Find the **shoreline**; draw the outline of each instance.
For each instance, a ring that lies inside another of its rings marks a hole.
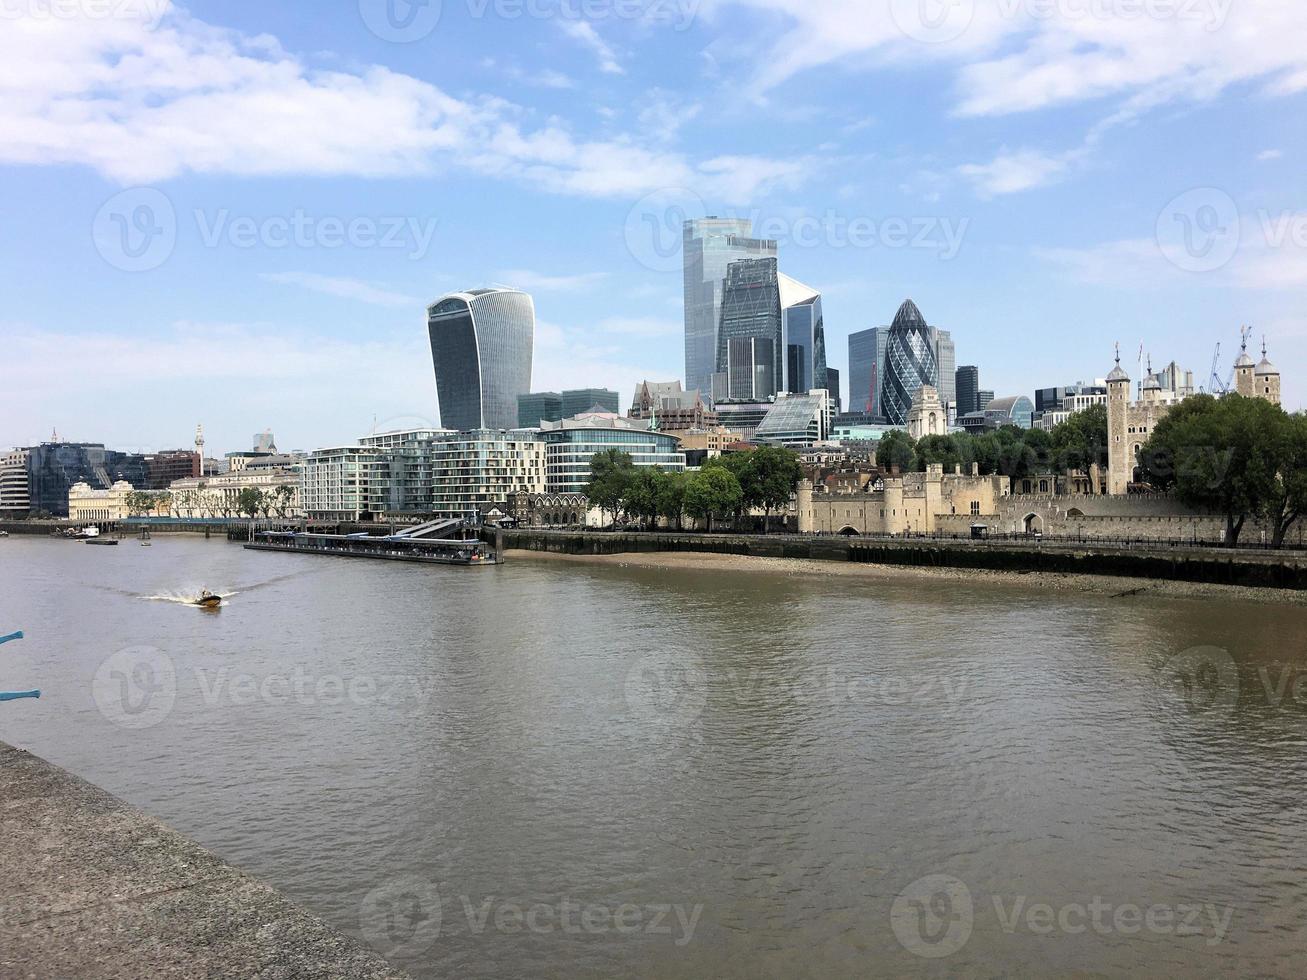
[[[635,552],[606,555],[578,555],[532,550],[506,549],[506,556],[515,560],[535,558],[551,561],[647,569],[745,572],[847,579],[851,578],[905,584],[923,580],[1005,587],[1038,588],[1048,592],[1099,595],[1124,601],[1147,598],[1188,599],[1221,599],[1262,604],[1307,606],[1307,593],[1285,589],[1129,577],[1034,571],[1008,571],[846,562],[801,558],[784,558],[684,552]]]

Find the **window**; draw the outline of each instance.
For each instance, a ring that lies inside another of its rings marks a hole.
[[[972,501],[970,506],[971,516],[980,516],[980,501]]]

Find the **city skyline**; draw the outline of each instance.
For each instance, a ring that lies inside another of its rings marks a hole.
[[[843,16],[820,4],[707,3],[675,23],[621,18],[506,17],[447,4],[437,26],[408,44],[378,36],[352,3],[305,20],[240,1],[150,5],[151,18],[102,22],[6,20],[0,51],[10,66],[1,161],[8,226],[0,261],[8,304],[0,324],[8,342],[0,389],[0,444],[34,445],[57,427],[69,437],[151,450],[178,443],[203,418],[215,444],[237,449],[252,430],[273,423],[289,444],[310,448],[381,423],[429,425],[437,416],[417,307],[468,283],[508,283],[535,295],[540,316],[535,386],[548,390],[603,385],[624,391],[643,378],[684,379],[680,220],[712,214],[749,221],[755,235],[775,241],[784,271],[822,292],[830,366],[847,376],[847,335],[879,324],[909,294],[955,332],[961,361],[981,363],[987,387],[1009,394],[1101,376],[1112,344],[1140,345],[1205,377],[1217,341],[1229,369],[1242,322],[1270,338],[1273,358],[1288,368],[1307,354],[1302,305],[1307,249],[1297,183],[1307,144],[1302,126],[1303,27],[1288,10],[1232,6],[1219,24],[1132,21],[1130,38],[1095,20],[978,18],[954,36],[924,38],[880,12]],[[207,74],[172,90],[155,82],[182,51],[202,55]],[[312,110],[288,123],[259,115],[291,87]],[[194,118],[230,134],[220,146],[191,136]],[[158,218],[161,238],[140,239],[136,216]],[[1285,404],[1303,407],[1300,371],[1286,383]],[[1132,66],[1147,47],[1157,74],[1144,79]],[[179,134],[142,149],[140,129]],[[123,52],[139,51],[141,74],[126,74]],[[1096,57],[1113,70],[1081,72]]]

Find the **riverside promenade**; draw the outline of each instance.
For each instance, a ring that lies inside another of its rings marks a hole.
[[[92,980],[130,978],[339,978],[343,980],[378,980],[407,977],[380,957],[299,908],[270,887],[227,864],[188,839],[100,789],[35,756],[0,742],[0,976],[8,980],[65,977]]]

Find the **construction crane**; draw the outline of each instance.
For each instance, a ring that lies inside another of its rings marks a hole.
[[[1226,389],[1218,374],[1218,370],[1221,348],[1220,342],[1217,342],[1212,361],[1208,384],[1211,394],[1218,395],[1224,394]]]

